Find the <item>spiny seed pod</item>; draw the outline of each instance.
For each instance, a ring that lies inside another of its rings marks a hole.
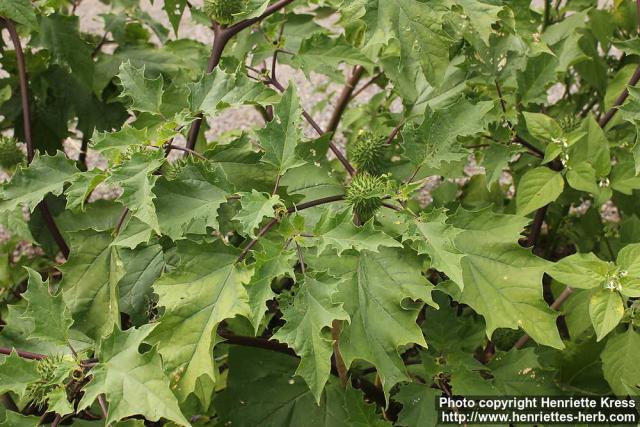
[[[56,377],[58,368],[62,362],[62,356],[54,355],[38,361],[36,369],[40,377],[39,379],[29,384],[26,389],[26,395],[29,401],[31,401],[34,406],[41,409],[46,405],[49,393],[58,386],[54,381]]]
[[[10,169],[14,167],[23,162],[25,156],[21,149],[17,145],[15,139],[2,136],[0,139],[0,166],[6,169]]]
[[[492,341],[497,349],[503,351],[509,351],[515,344],[522,335],[521,331],[516,329],[502,328],[498,328],[493,332],[492,337]]]
[[[246,9],[247,4],[247,0],[205,0],[204,7],[204,12],[213,20],[222,25],[230,25],[235,19],[234,15],[241,13]]]
[[[47,395],[50,391],[51,388],[45,383],[38,381],[39,382],[30,383],[26,388],[25,394],[28,401],[30,401],[33,406],[39,409],[45,408],[47,401]]]
[[[355,142],[349,146],[350,149],[349,154],[350,158],[357,167],[359,171],[366,172],[375,175],[381,174],[384,170],[385,166],[385,156],[386,146],[385,139],[377,137],[372,132],[364,132],[358,136]]]
[[[365,221],[371,218],[382,205],[383,199],[389,190],[389,184],[385,176],[374,176],[367,173],[360,173],[354,177],[346,192],[346,200],[348,204],[352,206],[354,210],[359,216],[361,220]]]
[[[60,355],[52,355],[39,361],[37,365],[37,370],[42,380],[46,381],[50,380],[55,376],[57,368],[63,363],[63,357]]]

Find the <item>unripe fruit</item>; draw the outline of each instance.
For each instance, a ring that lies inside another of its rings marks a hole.
[[[0,137],[0,166],[6,169],[10,169],[18,165],[24,160],[25,156],[21,149],[17,145],[15,139],[6,137]]]
[[[58,355],[54,355],[38,361],[36,368],[40,378],[35,381],[30,383],[25,390],[27,399],[34,406],[41,409],[47,405],[47,395],[57,387],[56,380],[57,375],[59,375],[58,369],[62,369],[63,373],[65,368],[60,368],[63,361],[62,357]]]
[[[370,132],[365,132],[358,136],[355,142],[349,146],[349,156],[352,162],[355,164],[359,171],[366,172],[375,175],[381,174],[385,168],[385,152],[387,147],[385,139],[377,137]]]
[[[204,12],[213,20],[222,25],[230,25],[235,19],[234,15],[243,12],[247,6],[247,0],[205,0],[204,7]]]
[[[361,220],[365,221],[371,218],[382,205],[383,199],[387,194],[389,190],[389,184],[385,177],[381,176],[374,176],[367,173],[358,173],[353,179],[346,191],[346,202],[353,207],[355,213],[359,216]]]

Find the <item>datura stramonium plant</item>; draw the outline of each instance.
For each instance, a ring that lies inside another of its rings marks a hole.
[[[433,405],[444,397],[510,396],[504,401],[533,396],[640,396],[640,61],[639,0],[174,0],[154,1],[60,0],[0,0],[0,341],[0,426],[52,426],[431,427],[444,421]],[[466,411],[445,410],[449,420],[465,422]],[[549,420],[528,418],[528,425],[547,425]],[[523,423],[508,417],[503,425]]]

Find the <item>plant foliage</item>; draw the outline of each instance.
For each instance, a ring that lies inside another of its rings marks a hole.
[[[435,398],[442,395],[640,395],[640,212],[640,52],[636,1],[615,2],[494,0],[205,0],[201,7],[184,0],[164,0],[162,14],[151,14],[138,1],[104,1],[101,31],[86,31],[87,11],[71,0],[0,0],[0,17],[3,28],[0,87],[0,163],[5,177],[0,189],[0,395],[0,426],[58,425],[411,426],[436,425]],[[210,44],[179,36],[199,25]]]

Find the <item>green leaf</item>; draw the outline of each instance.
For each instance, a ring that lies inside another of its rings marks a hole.
[[[109,177],[105,182],[109,184],[115,184],[121,186],[123,192],[116,200],[120,202],[132,211],[132,215],[149,226],[158,233],[160,232],[157,215],[153,201],[155,197],[153,190],[155,184],[158,178],[154,173],[164,162],[163,153],[159,150],[149,154],[144,152],[135,153],[131,157],[131,159],[114,169]]]
[[[184,10],[187,5],[187,0],[164,0],[163,8],[167,15],[175,34],[178,35],[179,26]]]
[[[199,81],[189,85],[189,100],[190,110],[194,113],[201,112],[213,116],[225,108],[250,104],[266,106],[277,102],[279,97],[274,91],[268,88],[263,84],[250,79],[242,73],[234,74],[227,74],[217,67],[212,73],[203,75]]]
[[[63,346],[57,345],[49,341],[42,341],[29,338],[34,327],[33,322],[22,317],[26,307],[26,303],[8,305],[3,319],[6,323],[0,333],[0,345],[9,348],[19,348],[20,350],[36,352],[42,354],[69,354],[70,350],[67,344]],[[87,348],[92,344],[90,339],[71,328],[72,337],[71,343],[75,349],[80,350]]]
[[[364,402],[362,394],[357,390],[348,385],[343,396],[345,401],[343,408],[346,413],[344,419],[346,424],[352,426],[383,427],[389,427],[393,424],[380,416],[382,415],[377,412],[375,404]]]
[[[585,132],[585,136],[581,138],[569,148],[569,167],[584,162],[588,162],[593,166],[598,177],[607,176],[611,170],[611,164],[609,142],[603,131],[596,120],[590,115],[583,123],[580,129]]]
[[[153,235],[155,235],[154,231],[146,224],[134,217],[129,215],[127,215],[121,228],[120,231],[113,241],[111,246],[132,249],[136,249],[141,244],[148,243]],[[122,213],[122,209],[120,209],[120,216]]]
[[[426,384],[411,383],[402,386],[399,392],[394,396],[394,400],[399,401],[402,405],[402,409],[398,415],[397,425],[410,427],[422,425],[437,425],[438,421],[438,416],[435,403],[437,398],[441,396],[441,391],[433,388]]]
[[[616,263],[619,269],[617,277],[618,276],[621,286],[620,293],[628,297],[640,297],[640,244],[630,244],[619,250]]]
[[[312,35],[303,41],[293,61],[294,65],[300,67],[309,78],[311,72],[318,72],[331,77],[335,80],[340,81],[344,79],[343,74],[340,70],[340,65],[344,63],[352,65],[360,65],[372,70],[374,63],[358,49],[348,44],[344,37],[331,38],[324,34],[317,33]]]
[[[53,62],[71,70],[74,76],[83,84],[86,89],[91,89],[93,86],[94,74],[94,63],[92,57],[92,47],[81,36],[79,30],[79,16],[68,16],[60,14],[40,15],[40,30],[38,39],[42,46],[50,52]]]
[[[9,356],[4,357],[0,366],[0,373],[3,379],[0,385],[0,395],[10,391],[14,392],[23,398],[28,385],[40,379],[40,375],[37,369],[37,362],[32,360],[25,359],[21,357],[13,350]]]
[[[57,387],[47,395],[48,401],[47,399],[48,410],[62,416],[74,413],[75,409],[73,403],[68,400],[66,388],[62,387]]]
[[[36,154],[33,161],[29,167],[20,167],[12,178],[11,182],[3,184],[0,196],[0,213],[12,211],[19,205],[24,205],[32,212],[47,194],[61,195],[65,182],[69,182],[78,171],[73,161],[67,159],[64,153],[60,151],[54,156]]]
[[[239,137],[224,145],[219,145],[205,153],[206,157],[220,166],[226,178],[234,188],[241,190],[255,189],[259,191],[272,191],[274,187],[274,182],[277,177],[277,170],[273,167],[260,162],[260,154],[255,151],[254,143],[252,144],[247,134],[243,133]]]
[[[0,16],[7,18],[30,29],[37,27],[37,20],[33,5],[27,0],[0,0]]]
[[[457,142],[458,136],[468,136],[481,132],[484,128],[483,118],[493,107],[493,103],[486,101],[472,104],[463,99],[449,108],[433,111],[428,111],[421,125],[417,129],[405,128],[402,133],[405,143],[405,157],[416,167],[423,165],[430,167],[439,168],[443,162],[456,161],[466,157],[467,153]]]
[[[629,94],[627,99],[622,106],[619,107],[619,114],[624,120],[628,121],[633,124],[635,124],[638,118],[638,114],[640,113],[640,89],[634,86],[627,86],[626,88]],[[635,70],[636,67],[629,63],[631,69]],[[624,83],[628,82],[628,78]]]
[[[588,163],[584,162],[570,168],[567,172],[566,176],[568,184],[573,188],[578,190],[587,192],[596,195],[600,194],[600,188],[598,187],[596,173],[595,169]]]
[[[473,359],[468,353],[473,352],[486,337],[484,324],[476,321],[472,316],[459,316],[457,306],[451,304],[450,298],[444,294],[442,287],[440,292],[433,293],[434,301],[438,304],[438,308],[426,307],[424,316],[428,319],[423,324],[423,331],[429,346],[427,352],[438,357],[466,353],[465,358]],[[441,286],[447,286],[445,281]]]
[[[355,274],[340,286],[340,292],[335,301],[342,302],[351,319],[350,324],[344,324],[340,339],[340,348],[347,368],[358,358],[376,365],[386,397],[396,383],[407,380],[406,370],[398,352],[398,347],[410,344],[427,345],[421,332],[415,321],[422,303],[409,304],[406,300],[420,301],[435,305],[431,298],[432,285],[422,276],[419,259],[408,250],[382,248],[378,254],[363,250],[356,259]]]
[[[624,304],[621,297],[615,289],[608,289],[602,288],[594,291],[589,302],[589,314],[597,336],[597,341],[601,340],[618,325],[624,314]]]
[[[105,423],[110,424],[132,415],[143,415],[148,421],[159,421],[161,417],[183,426],[191,425],[181,412],[178,403],[169,386],[169,380],[163,373],[162,360],[154,348],[142,354],[137,350],[156,325],[146,325],[138,329],[133,328],[123,332],[116,328],[111,335],[100,341],[97,353],[100,362],[92,370],[92,379],[84,389],[84,395],[79,404],[79,409],[87,408],[97,399],[100,394],[104,394],[108,403],[108,413]]]
[[[255,231],[262,222],[264,218],[276,218],[276,208],[285,206],[278,195],[270,195],[266,193],[259,192],[254,189],[250,192],[245,192],[239,193],[242,209],[232,218],[240,223],[240,229],[242,233],[255,239]]]
[[[518,184],[516,195],[517,214],[522,215],[526,215],[556,200],[560,195],[564,189],[564,180],[561,174],[545,167],[539,167],[526,172]]]
[[[250,313],[245,285],[251,277],[250,273],[235,263],[240,251],[227,247],[219,240],[214,244],[201,245],[187,241],[178,241],[177,248],[180,260],[174,269],[157,280],[152,287],[159,298],[158,306],[164,307],[164,314],[150,338],[152,342],[157,343],[159,352],[162,356],[168,371],[178,375],[174,391],[182,401],[190,394],[194,392],[206,408],[210,398],[211,387],[217,376],[211,356],[217,326],[224,320],[239,315],[248,317]]]
[[[390,45],[393,39],[400,44],[399,61],[393,61],[395,67],[400,71],[409,70],[413,73],[420,72],[432,86],[437,86],[442,82],[449,63],[449,45],[451,41],[442,26],[441,16],[443,12],[430,4],[422,3],[415,0],[400,0],[392,2],[381,0],[373,0],[367,3],[366,14],[363,19],[367,27],[366,42],[365,49]]]
[[[528,58],[525,70],[517,72],[518,91],[523,105],[543,103],[547,101],[547,88],[556,80],[556,68],[558,64],[557,57],[548,53],[541,53],[531,58]]]
[[[96,168],[86,172],[76,174],[69,187],[64,191],[67,199],[66,209],[75,211],[79,210],[83,212],[88,198],[98,185],[106,179],[107,175],[100,169]]]
[[[527,129],[532,136],[542,141],[553,141],[554,139],[558,139],[562,137],[564,133],[558,122],[552,118],[544,114],[539,113],[523,112],[527,127]]]
[[[380,247],[402,247],[402,244],[395,240],[385,233],[374,226],[374,219],[368,221],[362,226],[356,226],[353,222],[353,213],[351,209],[342,210],[338,212],[328,209],[323,214],[314,229],[314,235],[318,241],[318,253],[320,254],[328,248],[335,249],[339,257],[346,250],[353,249],[359,251],[366,250],[377,253]]]
[[[485,44],[489,46],[489,38],[494,33],[492,26],[495,22],[499,20],[498,16],[505,7],[498,6],[483,2],[474,0],[455,0],[455,2],[461,6],[468,17],[473,29],[476,30]]]
[[[491,188],[494,183],[499,181],[504,171],[512,160],[516,155],[525,151],[522,147],[505,145],[500,143],[493,143],[484,151],[484,158],[482,164],[485,170],[487,188]]]
[[[585,26],[586,10],[574,14],[568,17],[559,23],[549,26],[542,35],[542,41],[548,44],[552,49],[558,60],[556,68],[556,72],[566,72],[571,65],[579,65],[580,62],[592,59],[583,51],[581,41],[584,35],[584,31],[579,31]]]
[[[603,284],[607,278],[611,269],[610,264],[600,259],[592,253],[584,254],[578,253],[562,259],[551,266],[547,271],[553,278],[564,284],[573,288],[584,289],[589,289],[597,287]]]
[[[147,128],[141,129],[137,129],[126,124],[119,130],[112,132],[100,132],[96,131],[93,135],[91,139],[90,147],[95,150],[103,154],[112,160],[117,160],[123,155],[129,151],[131,146],[143,145],[148,139],[148,132]]]
[[[573,14],[566,19],[552,25],[545,29],[543,37],[543,40],[550,45],[554,45],[568,37],[579,28],[585,27],[585,20],[587,17],[587,10],[583,10],[574,14]]]
[[[404,235],[405,240],[411,240],[417,244],[418,254],[427,254],[431,259],[431,266],[436,269],[444,273],[453,281],[462,288],[464,284],[462,273],[461,261],[464,255],[455,247],[454,240],[463,230],[457,229],[447,223],[448,218],[444,210],[440,209],[436,209],[429,213],[418,218],[410,227],[408,233]]]
[[[627,331],[610,338],[601,354],[603,372],[606,379],[614,393],[619,396],[637,395],[637,385],[640,384],[640,364],[638,364],[637,356],[640,351],[640,335],[635,331],[633,327],[629,327]]]
[[[140,248],[135,251],[121,251],[120,254],[123,261],[125,273],[118,283],[119,299],[120,310],[128,314],[131,321],[134,325],[142,324],[148,321],[149,314],[148,312],[153,300],[152,297],[152,285],[160,276],[165,266],[164,254],[161,246],[156,244]]]
[[[618,253],[616,262],[619,267],[623,268],[630,277],[634,277],[640,276],[640,243],[635,243],[633,244],[629,244],[622,248]],[[635,221],[638,218],[632,217],[631,219]]]
[[[303,202],[336,195],[344,191],[344,187],[334,172],[326,167],[319,167],[314,164],[308,163],[300,167],[288,170],[280,182],[281,186],[286,187],[287,191],[290,195],[300,195],[304,196]]]
[[[617,164],[612,168],[610,176],[610,185],[612,189],[628,195],[632,195],[634,190],[640,189],[640,176],[636,176],[636,167],[634,162],[622,162]]]
[[[538,355],[535,348],[528,348],[524,349],[513,349],[504,353],[500,352],[488,365],[491,370],[491,375],[493,378],[493,383],[500,395],[524,394],[537,396],[557,394],[560,392],[555,385],[553,376],[548,376],[540,363]]]
[[[299,99],[294,85],[292,83],[284,94],[281,101],[274,109],[274,119],[257,132],[261,145],[265,152],[262,158],[262,162],[272,165],[277,169],[279,175],[283,175],[287,170],[302,166],[305,162],[300,158],[296,152],[296,148],[302,135],[300,126],[302,118],[302,110],[300,106]]]
[[[283,309],[283,317],[286,323],[272,338],[287,344],[301,357],[301,361],[295,373],[304,378],[316,399],[316,403],[320,403],[323,389],[330,375],[331,365],[331,356],[333,352],[331,335],[326,330],[331,328],[333,320],[349,320],[347,313],[341,308],[341,304],[333,302],[332,297],[337,292],[339,281],[330,277],[318,276],[319,277],[306,276],[300,284],[294,300],[290,306]]]
[[[90,337],[97,339],[111,332],[115,324],[120,326],[120,317],[117,284],[124,274],[123,265],[117,249],[111,246],[112,238],[110,234],[88,230],[70,234],[71,255],[66,263],[60,266],[63,276],[62,285],[64,301],[69,309],[75,322],[75,327]]]
[[[35,427],[39,425],[40,421],[40,416],[28,416],[20,414],[20,413],[7,410],[6,412],[6,416],[0,424],[1,427]]]
[[[475,311],[485,317],[487,336],[491,335],[496,328],[516,329],[520,327],[538,343],[557,348],[564,347],[557,330],[555,320],[557,314],[550,310],[543,299],[541,281],[548,262],[532,255],[530,251],[519,246],[518,241],[521,232],[528,220],[519,216],[496,214],[487,209],[473,212],[460,209],[452,219],[452,226],[466,230],[455,237],[454,244],[465,256],[462,261],[464,289],[460,301],[471,306]],[[499,309],[495,306],[499,301]]]
[[[27,307],[22,316],[24,319],[30,319],[33,323],[34,327],[30,334],[30,338],[53,342],[57,344],[67,345],[69,337],[69,329],[72,323],[71,315],[63,300],[62,295],[51,296],[49,292],[49,280],[43,282],[39,273],[29,268],[27,268],[29,278],[27,290],[22,296],[28,303]]]
[[[138,68],[132,65],[130,61],[126,61],[120,65],[118,76],[122,89],[120,96],[129,98],[131,100],[130,109],[141,112],[145,112],[153,114],[160,114],[160,107],[162,103],[163,89],[164,84],[162,74],[154,79],[145,78],[145,66]]]
[[[508,352],[497,352],[493,359],[485,366],[480,365],[474,366],[464,366],[456,367],[451,383],[453,393],[465,395],[481,395],[502,396],[522,393],[530,396],[553,395],[559,392],[553,381],[553,377],[547,377],[545,370],[541,368],[535,348],[527,348],[521,350],[513,349]]]
[[[226,389],[217,395],[214,403],[221,422],[240,427],[279,427],[283,426],[332,427],[371,426],[371,409],[365,405],[361,393],[349,388],[346,392],[332,379],[323,392],[320,403],[316,404],[315,398],[304,381],[293,374],[299,361],[295,358],[268,350],[233,346],[229,353],[229,375]],[[370,415],[363,424],[363,413]],[[379,427],[380,423],[372,425]]]
[[[252,266],[255,271],[247,287],[251,311],[250,320],[254,328],[254,333],[257,334],[265,315],[266,308],[266,302],[272,299],[276,296],[271,287],[273,279],[284,276],[295,279],[295,274],[292,266],[298,261],[295,251],[291,250],[283,250],[282,245],[266,241],[262,241],[260,250],[254,253],[255,262]]]
[[[155,197],[155,208],[161,233],[175,240],[182,239],[188,233],[206,234],[207,227],[218,229],[218,209],[226,200],[227,192],[223,188],[227,186],[217,170],[213,170],[205,164],[199,161],[188,160],[186,164],[180,168],[174,179],[160,178],[156,183],[153,190]]]

